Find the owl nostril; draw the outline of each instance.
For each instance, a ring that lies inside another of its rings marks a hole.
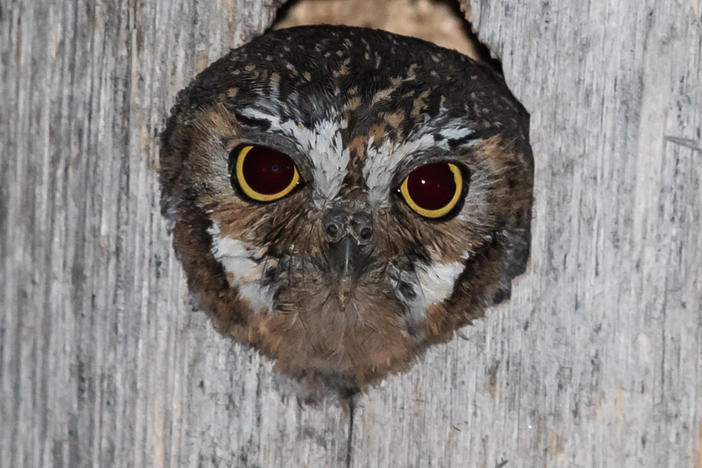
[[[343,237],[347,235],[351,236],[359,244],[367,245],[371,240],[373,236],[373,229],[372,216],[369,210],[363,206],[349,206],[345,205],[333,206],[324,214],[322,228],[322,234],[328,242],[336,243]]]
[[[339,227],[335,224],[329,224],[326,228],[326,232],[329,236],[333,238],[336,237],[339,232]]]

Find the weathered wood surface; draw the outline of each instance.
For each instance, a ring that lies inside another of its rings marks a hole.
[[[189,311],[183,277],[158,209],[156,135],[176,94],[205,64],[269,25],[276,6],[273,0],[221,0],[214,2],[155,0],[108,1],[0,0],[0,447],[0,466],[345,466],[459,466],[702,467],[702,238],[699,234],[702,211],[702,6],[699,0],[472,0],[477,34],[502,58],[507,81],[532,114],[532,137],[536,163],[532,258],[527,274],[518,280],[512,299],[450,343],[434,348],[409,374],[389,379],[360,399],[348,454],[348,417],[333,404],[300,409],[266,362],[254,353],[217,336],[202,314]]]

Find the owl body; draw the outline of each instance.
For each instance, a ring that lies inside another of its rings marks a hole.
[[[271,32],[229,53],[206,69],[180,94],[162,137],[161,178],[164,214],[174,222],[174,246],[186,272],[189,289],[200,308],[209,314],[218,330],[274,359],[278,370],[300,381],[310,396],[331,389],[350,395],[389,373],[405,371],[429,344],[448,340],[456,329],[483,315],[484,308],[509,296],[511,278],[524,271],[528,255],[533,163],[528,140],[528,115],[494,71],[460,54],[420,40],[364,28],[309,26]],[[268,187],[282,173],[291,180],[282,195],[257,196],[256,186]],[[423,190],[426,208],[413,204],[411,191]],[[438,173],[436,186],[422,187],[433,172]],[[430,204],[452,203],[445,213]],[[431,174],[412,183],[411,174]]]

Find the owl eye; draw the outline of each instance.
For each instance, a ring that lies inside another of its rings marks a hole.
[[[400,191],[406,203],[419,215],[429,218],[439,218],[449,213],[457,204],[461,196],[463,188],[463,176],[460,169],[454,164],[442,162],[424,165],[411,172],[401,184]]]
[[[239,150],[236,161],[234,175],[241,190],[245,195],[254,200],[264,202],[274,201],[287,195],[299,184],[299,173],[292,159],[284,153],[262,146],[246,145]]]

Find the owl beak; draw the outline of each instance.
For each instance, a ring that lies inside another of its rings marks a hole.
[[[360,249],[356,240],[351,236],[347,235],[337,243],[331,246],[329,254],[329,262],[331,269],[342,277],[351,276],[358,260],[360,259],[361,255]]]
[[[348,235],[329,247],[327,258],[330,270],[337,275],[338,282],[336,294],[340,308],[344,310],[352,296],[356,286],[358,278],[367,258],[364,254],[363,248],[353,236]]]

